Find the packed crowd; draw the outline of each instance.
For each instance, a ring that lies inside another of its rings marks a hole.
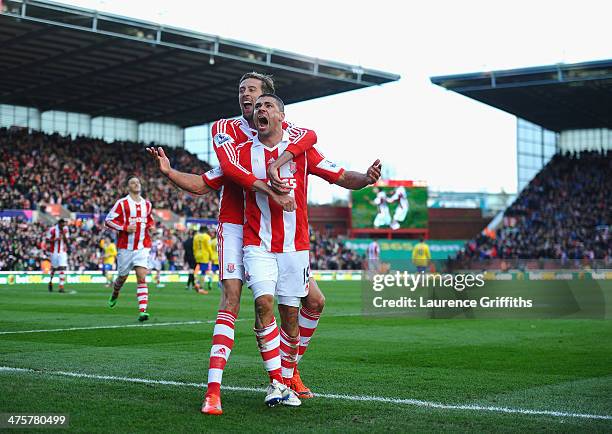
[[[33,223],[16,218],[0,220],[0,271],[39,271],[45,269],[45,263],[50,257],[46,237],[49,227],[37,222]],[[101,241],[107,238],[113,239],[114,233],[97,224],[91,219],[69,222],[68,269],[76,271],[100,270],[103,258],[103,251]],[[311,268],[321,270],[358,270],[362,268],[364,258],[344,246],[342,238],[325,237],[317,232],[311,232]],[[183,242],[188,236],[187,232],[160,228],[155,236],[163,240],[165,247],[164,269],[172,271],[185,269]]]
[[[612,210],[612,152],[586,151],[578,154],[556,154],[520,194],[514,203],[506,210],[502,227],[492,234],[482,234],[469,242],[457,257],[457,261],[466,261],[496,259],[550,259],[565,263],[588,263],[598,259],[607,264],[612,262],[612,240],[610,233]]]
[[[47,251],[47,244],[46,235],[49,228],[40,223],[33,223],[18,219],[0,220],[0,271],[39,271],[45,268],[43,263],[51,257]],[[74,270],[96,270],[100,261],[100,253],[96,246],[103,233],[100,226],[94,225],[92,220],[69,224],[69,269]]]
[[[345,246],[343,238],[320,234],[319,232],[311,231],[310,236],[310,268],[314,270],[360,270],[364,268],[364,256],[358,254]]]
[[[144,143],[118,142],[108,143],[102,140],[83,137],[73,138],[56,134],[51,135],[19,128],[0,128],[0,209],[42,209],[49,204],[60,204],[72,211],[98,214],[107,212],[119,197],[125,195],[125,179],[131,174],[139,175],[144,182],[143,195],[153,203],[156,208],[169,209],[178,214],[205,218],[216,217],[218,209],[218,197],[213,194],[197,197],[179,191],[162,177],[146,152]],[[194,155],[178,147],[169,152],[173,168],[192,173],[203,173],[211,167],[198,159]]]

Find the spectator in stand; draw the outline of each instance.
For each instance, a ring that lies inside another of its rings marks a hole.
[[[612,212],[612,151],[585,151],[575,154],[556,154],[520,194],[513,204],[506,210],[502,227],[497,230],[494,236],[482,234],[467,243],[455,262],[461,264],[490,259],[533,259],[537,260],[554,259],[557,266],[590,266],[595,260],[607,265],[612,264],[612,241],[610,235],[610,228]]]
[[[363,267],[364,257],[349,249],[344,244],[345,241],[343,237],[333,237],[330,232],[324,236],[317,232],[310,230],[311,249],[310,260],[310,268],[316,270],[361,270]]]
[[[109,209],[120,192],[116,187],[123,185],[125,177],[131,173],[136,173],[146,180],[147,196],[157,208],[167,208],[180,215],[210,218],[217,216],[218,198],[214,195],[197,197],[181,192],[162,180],[158,171],[149,163],[144,144],[131,142],[118,142],[108,143],[101,140],[83,137],[70,138],[55,134],[51,135],[18,128],[0,128],[0,209],[38,209],[50,204],[60,204],[72,211],[98,214]],[[189,173],[203,173],[211,167],[183,149],[175,148],[172,152],[172,166]]]

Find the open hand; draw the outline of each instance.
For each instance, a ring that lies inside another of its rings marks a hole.
[[[159,170],[165,175],[169,174],[171,167],[170,162],[165,153],[162,147],[154,148],[156,147],[149,147],[145,149],[157,162]]]
[[[369,179],[370,180],[370,184],[374,184],[375,183],[380,179],[381,175],[382,165],[379,159],[377,159],[368,169],[366,173],[366,175]]]

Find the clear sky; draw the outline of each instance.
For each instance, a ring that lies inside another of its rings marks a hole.
[[[399,179],[426,180],[432,190],[507,192],[516,192],[516,121],[513,116],[430,84],[429,76],[612,58],[612,39],[609,32],[612,1],[517,0],[510,2],[440,0],[403,2],[397,0],[353,1],[311,0],[307,2],[271,1],[103,0],[64,0],[65,3],[180,27],[307,55],[383,70],[401,75],[399,82],[286,106],[287,118],[297,124],[315,129],[319,137],[319,145],[328,158],[350,169],[364,171],[375,158],[381,158],[387,176]],[[322,182],[314,182],[310,195],[321,201],[346,195],[337,187],[329,188]]]

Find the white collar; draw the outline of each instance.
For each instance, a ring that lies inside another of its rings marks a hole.
[[[126,197],[128,200],[129,201],[135,204],[142,204],[144,201],[144,199],[141,195],[140,199],[141,200],[137,202],[133,200],[130,194],[129,193]]]
[[[257,130],[250,127],[248,121],[243,117],[245,116],[241,116],[239,117],[240,123],[240,127],[242,130],[247,136],[247,137],[252,138],[257,135]]]
[[[261,146],[265,148],[265,149],[269,151],[273,151],[275,150],[282,144],[290,141],[289,134],[286,130],[283,130],[283,135],[281,141],[274,146],[273,147],[269,147],[263,144],[259,139],[257,133],[253,138],[253,145],[254,147]]]

